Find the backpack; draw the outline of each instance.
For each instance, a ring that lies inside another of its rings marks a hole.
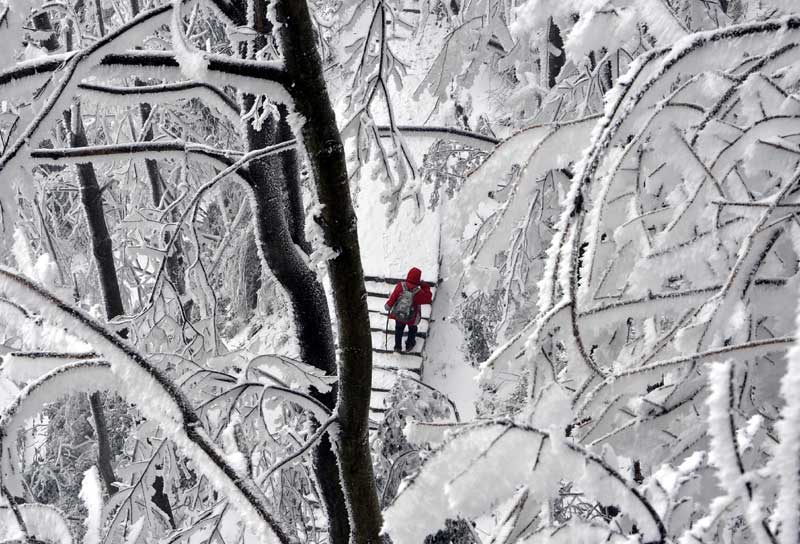
[[[412,290],[408,290],[406,287],[405,282],[401,282],[402,291],[391,311],[397,320],[404,322],[411,322],[415,315],[414,296],[420,291],[421,287],[419,286]]]

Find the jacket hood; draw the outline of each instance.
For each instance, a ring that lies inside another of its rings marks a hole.
[[[410,284],[419,285],[421,281],[421,270],[413,266],[409,271],[407,275],[406,282]]]

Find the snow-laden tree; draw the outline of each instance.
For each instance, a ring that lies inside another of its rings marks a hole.
[[[600,113],[604,96],[636,57],[652,49],[669,46],[688,33],[715,29],[739,23],[772,17],[786,4],[780,0],[730,0],[709,2],[704,0],[523,0],[512,2],[501,0],[431,1],[420,2],[421,19],[413,29],[419,44],[431,41],[437,56],[415,91],[415,97],[433,96],[436,106],[431,116],[441,109],[448,122],[455,122],[463,128],[479,129],[488,126],[498,133],[528,124],[570,120]],[[390,7],[392,27],[405,24],[409,18],[398,3],[382,2]],[[431,28],[434,17],[445,32],[441,35]]]
[[[654,48],[636,57],[605,98],[603,115],[523,130],[497,147],[454,200],[454,234],[467,243],[468,258],[459,265],[465,292],[500,292],[509,316],[528,305],[517,323],[506,321],[508,341],[482,366],[483,381],[508,384],[496,393],[509,395],[519,390],[506,376],[525,376],[526,392],[519,413],[459,426],[420,424],[410,428],[411,442],[437,441],[442,445],[386,512],[386,530],[395,542],[417,542],[456,516],[474,519],[493,512],[499,515],[492,542],[628,542],[635,533],[640,542],[798,542],[796,504],[786,500],[797,492],[795,357],[783,358],[794,343],[798,269],[796,213],[800,163],[797,145],[800,21],[793,15],[687,34],[668,47]],[[795,6],[774,2],[790,14]],[[475,211],[489,220],[472,222]],[[582,505],[565,502],[581,496]]]
[[[800,26],[789,1],[614,0],[588,1],[319,1],[264,1],[26,0],[0,3],[0,34],[8,45],[0,54],[0,181],[6,265],[0,272],[3,358],[0,399],[10,398],[0,415],[0,538],[70,543],[77,515],[86,541],[377,542],[385,505],[386,533],[396,542],[422,542],[462,534],[475,539],[470,521],[497,517],[492,542],[797,542],[796,357],[781,356],[795,340],[798,81]],[[456,296],[461,327],[476,326],[474,358],[502,344],[482,366],[482,383],[491,394],[480,422],[437,423],[458,413],[453,404],[419,381],[407,380],[391,393],[386,423],[369,441],[370,331],[350,189],[378,184],[389,220],[414,222],[431,206],[445,216],[443,293]],[[68,514],[38,503],[51,459],[76,452],[82,465],[56,501]],[[407,93],[403,57],[414,46],[436,54],[413,92]],[[406,126],[396,120],[400,95],[425,106],[426,124]],[[440,139],[425,157],[413,156],[410,140],[417,137]],[[398,215],[406,199],[414,201],[415,217]],[[425,181],[435,184],[431,203],[421,199]]]
[[[31,445],[43,436],[42,406],[69,393],[91,393],[100,472],[87,472],[82,497],[88,513],[86,539],[119,542],[161,538],[266,541],[317,540],[326,534],[330,542],[375,542],[378,537],[380,513],[367,437],[371,363],[369,320],[344,151],[323,75],[312,16],[305,2],[139,2],[44,2],[28,0],[1,5],[3,111],[0,180],[8,262],[21,272],[4,271],[4,373],[26,387],[1,415],[3,513],[10,521],[3,537],[69,541],[68,532],[51,537],[53,511],[28,508],[30,493],[21,479]],[[113,391],[137,408],[125,451],[108,451],[99,391]],[[256,298],[267,299],[256,314],[267,322],[257,326],[234,312],[243,305],[252,311]],[[330,279],[332,311],[322,285],[323,275]],[[103,506],[98,482],[104,483],[108,502]]]

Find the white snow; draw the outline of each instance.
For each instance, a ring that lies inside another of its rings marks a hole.
[[[101,539],[102,516],[103,512],[102,491],[99,473],[96,466],[91,466],[84,474],[80,492],[80,497],[84,503],[87,511],[87,516],[85,521],[86,529],[86,533],[83,542],[86,544],[99,544]]]
[[[796,507],[800,502],[800,459],[797,454],[800,449],[800,390],[800,346],[796,343],[789,352],[787,370],[781,382],[781,393],[786,403],[781,413],[781,419],[776,425],[780,438],[771,467],[778,477],[779,489],[774,518],[780,529],[780,544],[797,544],[800,533],[800,512]],[[800,311],[798,313],[798,327],[800,327]]]

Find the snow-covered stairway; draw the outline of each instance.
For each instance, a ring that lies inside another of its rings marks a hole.
[[[398,378],[398,372],[409,371],[417,378],[421,377],[424,349],[431,323],[431,305],[422,305],[422,318],[419,325],[416,345],[411,352],[393,352],[395,321],[387,321],[387,314],[384,305],[394,287],[402,279],[370,276],[366,276],[365,280],[368,297],[373,350],[373,367],[372,392],[370,405],[372,422],[377,423],[381,421],[386,410],[384,402]],[[435,298],[436,288],[433,284],[431,290]]]
[[[398,378],[398,373],[404,372],[420,381],[427,348],[432,305],[424,305],[416,346],[412,353],[393,353],[394,321],[388,323],[384,305],[395,285],[405,278],[410,268],[415,267],[422,271],[422,280],[429,284],[435,298],[439,277],[439,251],[441,219],[438,211],[416,209],[417,199],[402,199],[394,213],[389,214],[389,204],[384,201],[386,186],[379,181],[363,179],[355,196],[360,250],[368,295],[373,351],[373,374],[370,418],[372,428],[383,419],[386,409],[384,402]],[[422,158],[430,146],[430,140],[418,138],[407,141],[413,155]],[[420,202],[430,202],[435,184],[422,184]]]

